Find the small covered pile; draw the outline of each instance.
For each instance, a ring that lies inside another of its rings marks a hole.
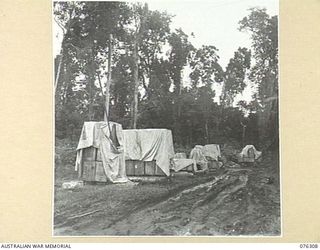
[[[173,159],[172,160],[171,169],[175,172],[177,172],[183,170],[189,172],[193,172],[197,171],[196,162],[194,159],[187,159],[186,153],[176,153]]]
[[[203,146],[201,145],[197,145],[192,149],[190,154],[190,158],[195,160],[198,168],[200,171],[213,170],[221,167],[223,164],[221,161],[221,155],[220,146],[217,144],[208,144]]]
[[[247,162],[252,163],[261,159],[262,153],[261,151],[256,150],[255,146],[253,145],[246,145],[242,150],[239,155],[239,162]]]

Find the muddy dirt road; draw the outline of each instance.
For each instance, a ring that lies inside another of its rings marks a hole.
[[[117,222],[104,230],[105,234],[115,234],[138,235],[144,234],[149,235],[186,235],[207,234],[212,235],[219,234],[218,228],[221,223],[221,215],[218,217],[217,209],[224,206],[227,198],[238,193],[238,191],[245,187],[249,176],[242,172],[240,175],[233,176],[228,173],[215,178],[205,183],[194,186],[185,190],[153,206],[132,214],[128,217]]]
[[[258,168],[230,168],[202,176],[179,176],[170,181],[162,180],[156,183],[131,183],[120,186],[116,185],[102,185],[86,186],[82,189],[77,191],[68,191],[57,189],[55,199],[55,220],[54,235],[61,235],[280,235],[280,204],[279,183],[277,170],[271,166],[262,163]]]

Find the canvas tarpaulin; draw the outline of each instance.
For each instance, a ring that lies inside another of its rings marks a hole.
[[[175,153],[174,158],[177,159],[187,159],[187,157],[186,153],[182,152],[184,153]]]
[[[174,157],[174,150],[173,145],[172,134],[170,130],[164,129],[129,129],[127,130],[123,130],[124,132],[125,144],[124,142],[125,159],[128,160],[151,161],[155,160],[158,167],[168,176],[170,175],[170,159]]]
[[[108,179],[109,180],[114,183],[124,182],[128,182],[125,171],[124,146],[123,130],[121,124],[116,123],[112,122],[107,123],[105,122],[85,122],[83,126],[80,139],[78,144],[77,151],[77,156],[75,169],[78,170],[82,165],[82,152],[84,148],[93,147],[100,149],[104,171]]]
[[[202,148],[203,155],[206,157],[208,157],[214,160],[218,161],[218,158],[221,157],[221,154],[219,145],[215,144],[206,144],[208,145],[204,145]]]
[[[195,171],[197,170],[196,165],[196,161],[193,159],[187,159],[186,153],[176,153],[173,158],[172,161],[171,169],[172,169],[176,172],[177,172],[187,167],[192,166],[194,172]]]
[[[196,163],[194,159],[173,159],[173,163],[171,167],[171,169],[172,169],[176,172],[177,172],[189,166],[193,166],[192,167],[194,171],[198,170],[196,168]]]
[[[200,167],[204,170],[208,168],[207,162],[208,164],[208,162],[204,154],[203,153],[203,146],[199,145],[197,145],[191,150],[190,154],[190,158],[195,160],[196,164],[202,166]]]
[[[254,156],[255,160],[256,160],[261,157],[262,153],[261,151],[256,150],[255,146],[253,145],[246,145],[242,150],[240,154],[240,157],[246,157],[250,156],[248,154],[249,150],[252,150],[254,152]]]

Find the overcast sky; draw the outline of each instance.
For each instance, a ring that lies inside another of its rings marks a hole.
[[[255,7],[266,8],[269,15],[278,15],[279,9],[279,5],[278,0],[192,0],[148,0],[150,10],[162,10],[174,15],[171,27],[173,29],[181,27],[183,31],[189,35],[193,32],[195,36],[194,38],[190,37],[191,41],[194,46],[199,48],[203,45],[213,45],[218,48],[218,55],[221,57],[219,62],[222,67],[226,67],[229,61],[233,56],[238,47],[244,47],[251,48],[251,43],[249,34],[242,32],[238,30],[240,20],[249,14],[248,9]],[[253,90],[249,84],[242,94],[235,97],[235,102],[241,100],[250,101]],[[215,85],[216,96],[215,101],[218,102],[221,91],[221,86]],[[188,72],[184,71],[184,82],[187,83],[188,79]]]
[[[250,42],[249,35],[243,32],[238,31],[238,22],[249,13],[248,9],[252,7],[266,7],[268,15],[278,15],[278,0],[193,0],[148,0],[150,10],[163,10],[175,15],[172,21],[171,28],[182,28],[183,31],[189,35],[193,32],[196,38],[190,38],[194,46],[199,47],[202,45],[215,45],[219,50],[220,62],[222,66],[226,66],[229,60],[232,56],[239,46],[250,48]]]

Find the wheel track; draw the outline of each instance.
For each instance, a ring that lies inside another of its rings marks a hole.
[[[239,174],[226,173],[219,177],[205,183],[200,184],[184,190],[177,194],[149,207],[135,212],[105,227],[105,232],[108,236],[110,234],[127,235],[125,234],[136,235],[153,234],[157,232],[161,235],[173,235],[177,234],[177,228],[190,228],[197,227],[203,223],[203,221],[211,215],[209,211],[213,211],[222,204],[226,196],[238,191],[246,185],[248,178],[247,174],[236,175]],[[199,201],[199,197],[205,197]],[[127,227],[127,231],[123,229]]]

